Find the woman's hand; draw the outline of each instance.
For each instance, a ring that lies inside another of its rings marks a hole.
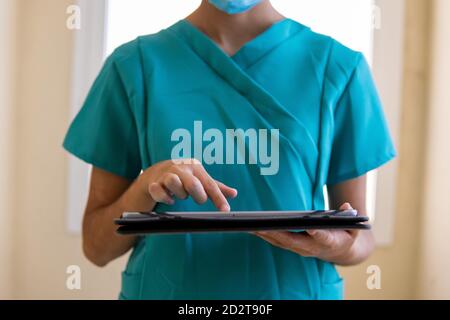
[[[293,252],[305,257],[315,257],[320,259],[326,261],[342,265],[347,265],[356,264],[363,260],[360,253],[361,249],[357,245],[357,239],[363,234],[358,231],[326,230],[310,230],[305,234],[298,234],[290,232],[259,232],[253,233],[267,241],[273,245]],[[347,203],[340,207],[340,210],[347,210],[352,209],[351,205]]]
[[[144,185],[148,193],[154,201],[171,205],[175,203],[175,198],[184,200],[190,196],[199,204],[203,204],[210,198],[218,210],[226,212],[231,210],[227,198],[233,198],[237,196],[237,190],[213,179],[206,171],[199,161],[195,159],[188,159],[186,160],[170,160],[159,163],[151,167],[139,177],[140,183]]]
[[[155,164],[143,172],[135,181],[131,181],[94,167],[91,178],[91,185],[88,202],[83,221],[83,249],[87,258],[98,266],[103,266],[130,250],[135,244],[137,237],[133,236],[119,236],[115,233],[118,227],[114,225],[113,220],[120,217],[123,212],[147,212],[153,210],[158,202],[174,204],[174,197],[182,199],[192,196],[195,201],[201,204],[206,202],[209,197],[220,211],[229,211],[230,207],[226,199],[237,196],[237,191],[211,178],[198,160],[173,161],[169,160]]]

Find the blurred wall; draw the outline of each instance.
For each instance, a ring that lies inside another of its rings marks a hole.
[[[73,2],[68,0],[0,0],[0,40],[3,45],[17,39],[16,46],[0,46],[0,100],[0,104],[8,107],[0,109],[0,144],[7,147],[8,155],[0,157],[0,215],[3,219],[10,212],[16,226],[13,230],[0,223],[0,297],[45,299],[50,298],[66,299],[79,298],[116,298],[119,290],[120,276],[125,260],[120,259],[104,269],[95,268],[82,257],[80,236],[70,236],[66,231],[65,221],[66,207],[67,157],[60,146],[68,125],[73,31],[66,30],[66,8]],[[424,181],[426,122],[427,116],[428,42],[431,2],[438,3],[443,10],[445,0],[407,0],[406,38],[402,122],[395,238],[393,246],[378,249],[369,261],[360,266],[341,269],[346,281],[348,298],[363,299],[395,299],[442,296],[450,285],[439,287],[439,279],[433,278],[433,272],[443,272],[446,266],[438,255],[445,252],[445,243],[435,247],[437,238],[443,238],[448,227],[442,225],[437,233],[432,232],[435,225],[428,224],[423,249],[419,251],[422,241],[419,225],[426,211],[433,209],[434,197],[428,197],[427,204],[422,202]],[[66,288],[66,267],[74,264],[80,266],[82,271],[82,291],[71,291]],[[366,286],[366,268],[373,264],[382,267],[382,290],[369,291]],[[440,176],[441,172],[429,162],[427,171],[430,175],[425,185],[438,195],[444,197],[442,187],[447,186]],[[439,153],[439,146],[446,142],[443,137],[444,123],[439,121],[439,113],[431,117],[441,125],[433,134],[439,142],[429,153],[430,157]],[[12,96],[10,63],[14,52],[5,48],[15,48],[17,54],[14,72],[17,95]],[[439,97],[448,98],[443,87],[438,88],[432,101],[433,110],[442,110],[443,104]],[[433,74],[434,83],[443,85],[449,83],[440,73],[436,64]],[[440,18],[434,25],[434,29],[448,28],[448,22],[444,25],[442,13],[435,9]],[[10,26],[15,24],[13,6],[17,7],[17,28],[15,37],[11,37]],[[446,57],[442,53],[432,57],[442,62]],[[419,258],[428,259],[419,271]],[[422,280],[419,284],[416,279],[420,273]],[[14,180],[11,174],[14,168]]]
[[[404,69],[402,114],[400,138],[398,149],[399,156],[395,229],[394,241],[391,246],[378,248],[368,261],[359,266],[340,269],[346,281],[347,298],[356,299],[412,299],[416,297],[416,284],[418,261],[418,248],[421,241],[419,223],[422,219],[425,149],[428,107],[427,93],[430,25],[431,18],[430,11],[432,0],[406,0]],[[368,276],[366,269],[373,264],[381,268],[381,290],[368,290],[366,283]]]
[[[432,33],[430,68],[430,83],[429,106],[428,133],[426,156],[425,203],[423,209],[423,233],[419,260],[420,264],[418,289],[417,293],[419,298],[444,299],[450,299],[450,248],[449,244],[450,218],[450,204],[449,200],[450,182],[450,73],[450,0],[435,0],[433,8]]]
[[[15,62],[14,58],[15,54],[15,44],[14,39],[16,19],[15,12],[15,0],[0,0],[0,151],[0,243],[0,299],[9,297],[12,292],[12,254],[12,237],[13,231],[11,227],[12,218],[11,215],[14,215],[14,183],[13,176],[14,166],[13,162],[14,146],[13,124],[14,120],[13,112],[15,83],[14,70]]]
[[[72,42],[73,32],[66,28],[66,8],[74,1],[62,0],[14,0],[18,6],[19,17],[17,70],[18,90],[16,110],[16,140],[17,150],[15,157],[17,168],[15,175],[17,190],[15,217],[16,228],[13,240],[15,257],[13,261],[14,273],[14,298],[62,299],[81,298],[118,298],[120,273],[123,266],[123,259],[115,262],[103,270],[96,268],[86,261],[81,252],[81,240],[79,236],[70,236],[66,230],[66,189],[67,157],[61,146],[69,122],[69,96],[72,60]],[[82,291],[71,291],[66,288],[66,268],[70,265],[80,265],[82,273]]]

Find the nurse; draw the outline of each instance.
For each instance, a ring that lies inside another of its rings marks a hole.
[[[88,260],[101,267],[131,250],[132,254],[122,275],[121,299],[343,299],[343,282],[334,265],[355,265],[365,260],[374,248],[372,232],[310,231],[305,235],[286,232],[218,234],[190,234],[165,236],[127,237],[117,236],[113,220],[126,211],[169,211],[250,210],[307,210],[324,208],[324,186],[328,187],[331,208],[353,208],[365,213],[366,173],[381,166],[394,157],[395,153],[369,67],[362,54],[351,50],[329,37],[315,33],[309,28],[278,13],[268,0],[204,0],[198,9],[189,16],[157,34],[143,36],[118,48],[106,61],[83,106],[67,133],[64,146],[72,154],[93,165],[89,197],[83,223],[83,248]],[[243,133],[234,137],[242,143],[221,151],[242,161],[202,161],[191,159],[192,155],[221,152],[219,147],[209,153],[205,151],[217,135],[226,138],[229,131]],[[174,148],[181,142],[173,137],[180,130],[194,137],[205,132],[216,132],[200,139],[173,155]],[[254,155],[277,153],[277,172],[262,175],[264,164]],[[251,132],[277,132],[277,136],[261,135],[255,148],[247,142]],[[203,132],[194,132],[200,121]]]

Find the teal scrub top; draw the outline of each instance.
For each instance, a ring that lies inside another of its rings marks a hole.
[[[239,190],[238,197],[230,201],[232,210],[293,210],[324,209],[323,186],[336,184],[362,175],[384,164],[396,155],[368,64],[361,53],[353,51],[327,36],[317,34],[307,27],[289,18],[277,23],[242,47],[234,56],[228,56],[207,36],[184,19],[156,34],[141,37],[120,47],[107,59],[82,108],[69,129],[63,146],[71,153],[94,166],[130,180],[135,179],[141,171],[161,161],[171,159],[172,148],[179,142],[171,140],[173,131],[182,128],[194,134],[194,121],[202,121],[203,130],[214,128],[223,132],[227,129],[279,129],[279,172],[274,175],[262,175],[260,169],[263,164],[203,164],[208,172],[216,179]],[[139,238],[122,275],[121,299],[343,299],[343,282],[333,264],[278,248],[253,235],[245,233],[154,235]],[[156,211],[215,211],[213,204],[198,205],[190,198],[172,206],[157,204]]]

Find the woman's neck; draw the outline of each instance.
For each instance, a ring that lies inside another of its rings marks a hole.
[[[191,23],[207,35],[223,49],[227,54],[232,55],[236,53],[241,47],[274,24],[284,18],[280,13],[276,11],[268,0],[263,1],[250,10],[241,14],[229,15],[219,10],[208,2],[208,0],[203,0],[199,8],[185,19]]]

